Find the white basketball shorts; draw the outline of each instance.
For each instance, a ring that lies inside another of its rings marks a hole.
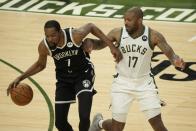
[[[118,77],[114,79],[112,86],[111,94],[112,100],[112,112],[114,115],[112,116],[116,117],[118,113],[120,117],[121,116],[125,116],[125,118],[120,118],[116,121],[124,122],[126,121],[126,117],[128,113],[129,109],[131,105],[134,100],[137,100],[140,106],[140,110],[143,111],[149,110],[162,107],[161,106],[160,103],[160,101],[156,87],[153,77],[149,76],[141,79],[131,79],[133,80],[128,79],[118,76]]]

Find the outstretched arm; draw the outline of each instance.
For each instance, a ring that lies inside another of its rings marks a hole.
[[[106,47],[108,45],[106,43],[101,40],[96,39],[86,38],[83,43],[82,45],[84,50],[89,53],[91,53],[92,50],[100,50]]]
[[[182,71],[185,67],[185,63],[182,58],[181,58],[177,55],[176,55],[174,51],[171,47],[167,42],[162,34],[156,31],[152,30],[151,35],[152,43],[158,46],[161,50],[168,58],[172,64],[176,67],[178,67],[182,69]]]
[[[91,23],[89,23],[77,29],[73,29],[73,36],[72,34],[75,43],[78,44],[80,44],[85,37],[90,33],[96,36],[97,37],[107,45],[105,45],[104,46],[108,45],[107,46],[111,49],[110,50],[114,57],[117,62],[118,62],[122,59],[122,55],[120,51],[116,48],[115,47],[112,42],[113,41],[110,41],[104,33],[95,25]]]
[[[100,50],[106,47],[107,45],[105,42],[99,39],[100,40],[96,39],[86,38],[83,43],[83,47],[85,51],[90,52],[93,50]],[[109,32],[107,36],[107,38],[113,43],[114,41],[116,45],[118,45],[120,40],[121,28],[115,28]]]
[[[85,37],[90,33],[92,34],[104,42],[109,46],[113,46],[113,45],[106,36],[97,26],[92,23],[87,23],[89,24],[85,24],[85,25],[78,28],[72,30],[74,42],[77,44],[80,44]]]
[[[39,57],[37,61],[31,66],[22,74],[18,77],[12,82],[10,83],[8,88],[7,91],[7,95],[9,95],[11,89],[16,87],[20,82],[21,81],[28,77],[33,75],[43,70],[46,66],[47,60],[47,56],[48,52],[44,44],[41,42],[39,45],[38,49],[39,55]]]

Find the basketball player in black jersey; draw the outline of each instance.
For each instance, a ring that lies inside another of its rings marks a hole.
[[[91,33],[102,40],[108,44],[109,48],[115,59],[118,63],[122,58],[122,56],[120,52],[110,41],[102,32],[98,27],[91,23],[86,24],[78,28],[71,28],[61,29],[60,24],[54,20],[50,20],[46,22],[44,27],[45,37],[40,43],[38,47],[39,56],[38,59],[28,70],[11,82],[7,90],[7,94],[9,95],[11,89],[16,87],[17,84],[26,78],[35,74],[43,70],[46,66],[47,60],[47,56],[49,55],[53,57],[56,68],[56,77],[57,81],[56,83],[55,106],[55,122],[56,128],[60,131],[73,131],[72,127],[68,121],[68,115],[70,104],[75,102],[76,95],[78,99],[79,115],[80,120],[79,125],[79,131],[88,131],[90,124],[90,115],[92,103],[93,95],[95,91],[93,87],[95,77],[94,72],[93,65],[89,59],[88,53],[84,52],[82,48],[82,40],[90,33]]]

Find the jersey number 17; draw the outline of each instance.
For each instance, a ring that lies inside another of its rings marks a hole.
[[[132,56],[133,57],[129,56],[129,65],[127,66],[131,67],[132,65],[133,69],[136,65],[138,60],[138,57]]]

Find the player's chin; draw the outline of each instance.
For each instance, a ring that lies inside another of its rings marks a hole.
[[[130,28],[126,28],[126,31],[130,34],[134,33],[134,30]]]
[[[125,27],[127,32],[130,32],[132,30],[128,27]]]
[[[52,45],[56,45],[57,42],[55,42],[49,41],[51,42],[47,42]]]

